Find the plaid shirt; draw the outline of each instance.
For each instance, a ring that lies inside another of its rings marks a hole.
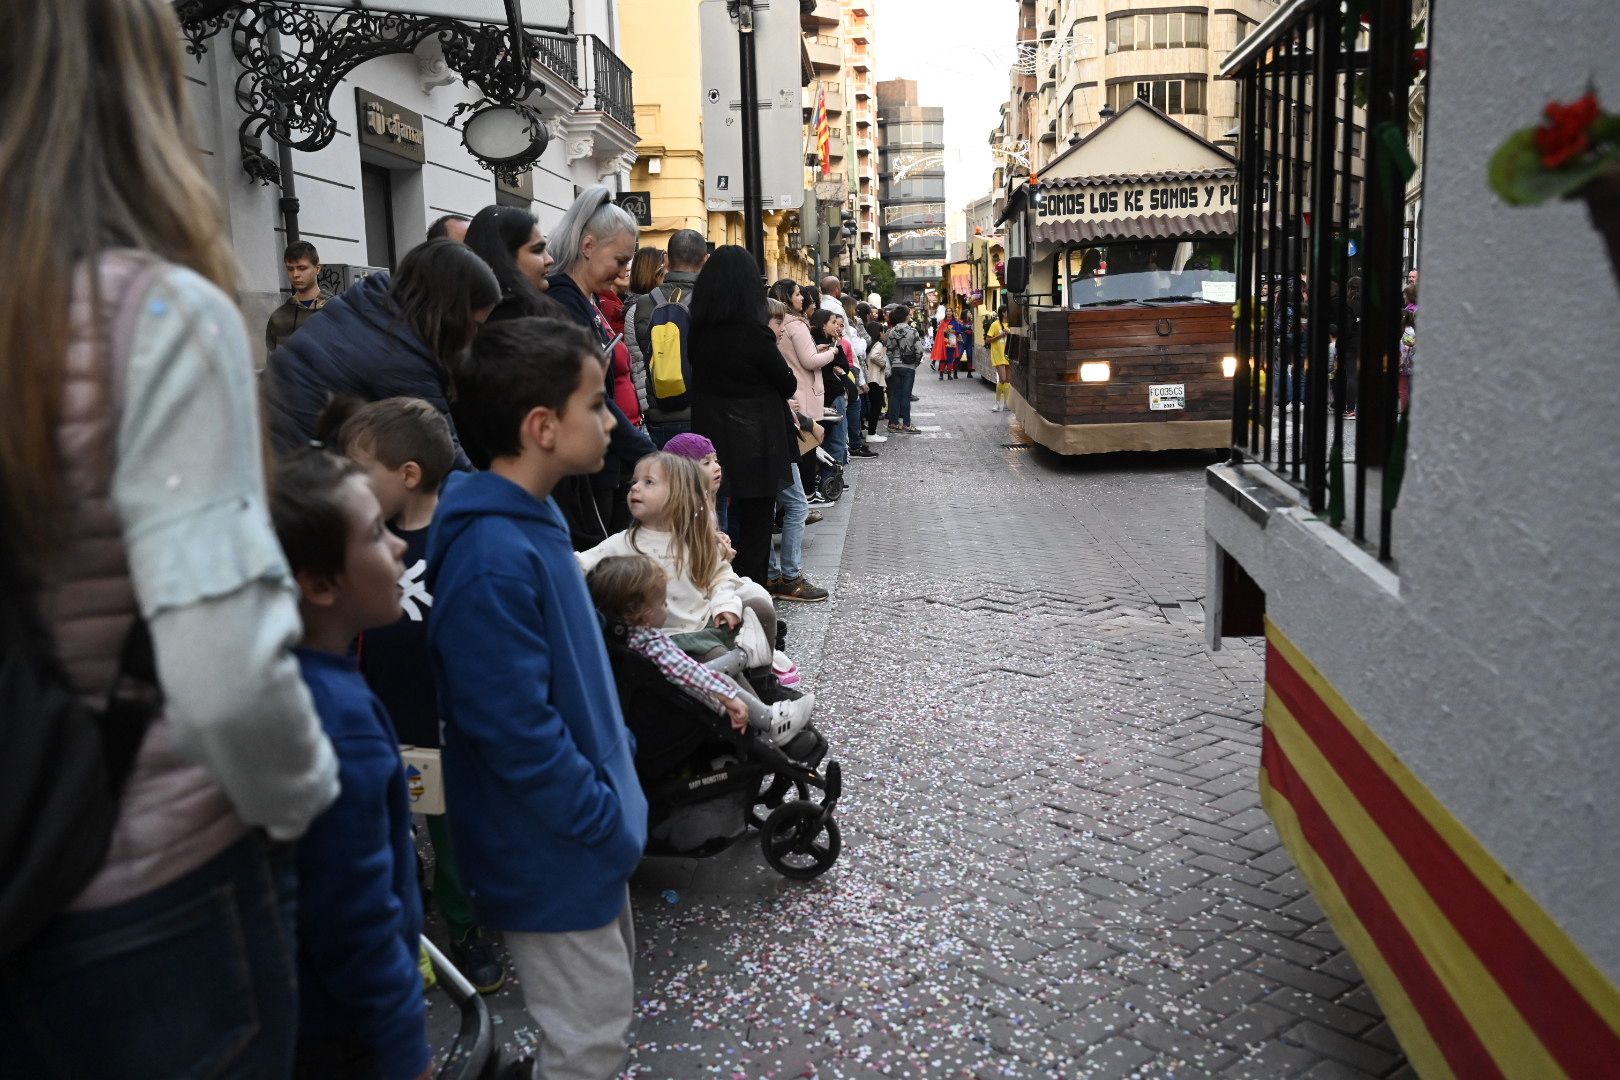
[[[732,699],[738,691],[728,681],[680,649],[662,629],[647,627],[631,627],[627,634],[627,642],[633,650],[652,662],[672,682],[686,690],[690,695],[723,713],[724,709],[714,698]]]

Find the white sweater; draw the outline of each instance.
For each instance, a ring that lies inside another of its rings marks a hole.
[[[728,613],[741,618],[743,605],[738,593],[743,581],[728,564],[722,563],[714,588],[703,591],[689,578],[677,572],[672,547],[672,533],[640,528],[633,547],[628,530],[611,536],[596,546],[577,555],[582,569],[587,574],[606,557],[640,554],[653,559],[668,575],[666,614],[663,629],[670,633],[687,633],[712,627],[717,614]]]

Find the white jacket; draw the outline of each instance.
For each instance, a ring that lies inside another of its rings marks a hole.
[[[641,527],[637,532],[634,547],[628,531],[617,533],[591,549],[577,554],[582,571],[588,574],[602,560],[611,556],[644,555],[654,560],[666,573],[668,580],[664,630],[672,634],[685,633],[711,628],[717,615],[728,613],[741,618],[744,606],[738,592],[744,583],[728,563],[722,563],[714,588],[705,592],[688,578],[678,573],[672,549],[673,534]]]

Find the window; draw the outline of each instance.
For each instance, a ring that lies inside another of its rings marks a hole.
[[[1169,12],[1165,13],[1142,14],[1130,13],[1112,17],[1108,21],[1107,51],[1111,53],[1125,51],[1186,47],[1201,48],[1207,45],[1207,15],[1203,13]]]
[[[1205,81],[1200,78],[1159,80],[1129,80],[1112,84],[1108,91],[1109,106],[1117,113],[1137,99],[1147,101],[1155,107],[1170,114],[1203,114],[1205,110]]]

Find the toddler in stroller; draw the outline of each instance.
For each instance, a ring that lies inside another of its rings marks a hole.
[[[649,642],[668,637],[657,630],[650,639],[633,617],[636,606],[662,610],[643,562],[662,577],[657,565],[642,557],[611,557],[597,566],[587,580],[606,621],[606,643],[625,721],[636,740],[635,764],[650,807],[648,854],[705,857],[719,853],[743,837],[749,826],[759,827],[766,862],[787,878],[810,879],[825,871],[837,858],[842,840],[832,815],[842,787],[838,763],[826,762],[827,745],[815,728],[805,723],[815,698],[782,687],[768,667],[743,673],[716,686],[707,680],[721,675],[682,653],[678,660]],[[739,702],[748,713],[790,719],[786,729],[776,730],[743,717],[736,706],[717,706],[718,701]],[[668,675],[660,660],[681,666],[679,675]],[[819,804],[809,798],[812,787],[823,793]]]
[[[734,649],[704,664],[688,655],[659,627],[665,616],[667,577],[655,561],[644,556],[611,556],[601,561],[588,575],[587,583],[596,606],[611,623],[624,626],[625,642],[632,650],[653,663],[666,678],[696,700],[727,716],[738,733],[748,726],[768,734],[777,746],[788,744],[806,725],[816,700],[811,693],[767,705],[733,676],[743,672],[743,650]]]

